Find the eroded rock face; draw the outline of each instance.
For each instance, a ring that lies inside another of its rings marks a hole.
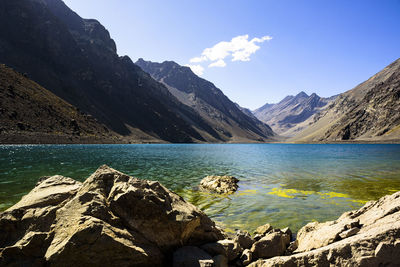
[[[235,192],[238,188],[238,184],[236,184],[240,181],[236,178],[232,176],[218,176],[210,175],[212,176],[207,176],[201,180],[200,184],[200,188],[202,189],[211,191],[216,192],[222,194],[230,194]]]
[[[160,266],[171,260],[165,255],[171,255],[176,248],[187,245],[199,245],[223,239],[222,233],[205,214],[157,182],[137,179],[124,174],[106,166],[102,166],[82,184],[70,178],[55,176],[42,179],[35,188],[18,203],[0,215],[0,265],[32,263],[47,264],[51,266],[94,265],[141,266]]]
[[[302,228],[299,232],[297,238],[297,249],[293,255],[281,257],[276,257],[266,260],[260,260],[251,264],[250,266],[400,266],[400,191],[392,195],[383,197],[377,201],[370,202],[360,209],[356,211],[346,212],[335,221],[323,223],[311,223]]]

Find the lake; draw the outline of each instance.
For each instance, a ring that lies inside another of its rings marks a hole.
[[[290,227],[295,231],[310,221],[318,221],[333,220],[346,211],[359,208],[368,201],[400,190],[400,145],[360,144],[317,144],[313,145],[297,144],[163,144],[153,145],[9,145],[0,146],[0,211],[11,206],[34,187],[39,177],[59,174],[83,181],[101,165],[106,164],[116,169],[139,178],[159,181],[166,186],[200,208],[213,219],[229,230],[242,229],[251,231],[261,224],[269,223],[276,227]],[[239,189],[235,194],[224,196],[198,191],[197,186],[202,178],[208,175],[231,175],[240,179]]]

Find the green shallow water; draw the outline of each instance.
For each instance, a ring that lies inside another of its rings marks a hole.
[[[338,145],[250,144],[173,144],[169,145],[30,145],[0,146],[0,210],[4,210],[17,202],[25,194],[31,190],[41,176],[59,174],[83,181],[102,164],[106,164],[125,173],[141,178],[159,181],[205,211],[208,215],[228,229],[233,230],[239,228],[251,231],[261,224],[269,223],[277,227],[289,226],[296,231],[306,223],[314,220],[321,221],[336,219],[344,211],[361,207],[366,202],[400,190],[400,145],[368,145],[354,144]],[[222,196],[198,191],[196,187],[203,176],[210,175],[232,175],[240,179],[239,189],[234,195]]]

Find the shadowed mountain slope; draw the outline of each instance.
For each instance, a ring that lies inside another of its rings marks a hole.
[[[333,103],[321,113],[316,115],[310,126],[302,131],[291,140],[300,142],[343,141],[400,141],[400,59],[398,59],[384,69],[353,89],[339,95]]]
[[[120,136],[111,131],[103,125],[96,121],[92,116],[84,114],[71,105],[44,88],[20,74],[2,64],[0,66],[0,143],[31,143],[35,141],[42,143],[74,143],[78,142],[83,143],[87,142],[96,143],[105,143],[123,142]]]
[[[204,136],[218,136],[212,128],[192,109],[182,104],[170,93],[166,87],[153,79],[132,62],[128,56],[119,57],[116,50],[116,46],[108,32],[98,21],[91,19],[83,19],[71,10],[60,0],[14,0],[0,2],[0,61],[22,73],[26,73],[30,78],[86,113],[90,114],[111,129],[119,134],[131,137],[136,141],[138,132],[148,135],[155,139],[160,139],[172,142],[199,142],[210,141],[199,133],[208,133]]]
[[[181,66],[173,61],[166,61],[162,63],[156,63],[139,59],[136,64],[158,81],[164,84],[173,95],[180,101],[187,106],[195,110],[201,117],[205,121],[215,129],[220,139],[231,142],[258,141],[271,140],[275,135],[269,126],[261,122],[253,116],[248,116],[219,89],[212,83],[195,75],[188,67]]]

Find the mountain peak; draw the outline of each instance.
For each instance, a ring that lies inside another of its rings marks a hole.
[[[320,98],[320,96],[315,93],[313,93],[308,97],[311,98]]]
[[[309,97],[308,94],[307,94],[303,91],[302,91],[296,95],[296,98],[303,97],[307,97],[308,98]]]

